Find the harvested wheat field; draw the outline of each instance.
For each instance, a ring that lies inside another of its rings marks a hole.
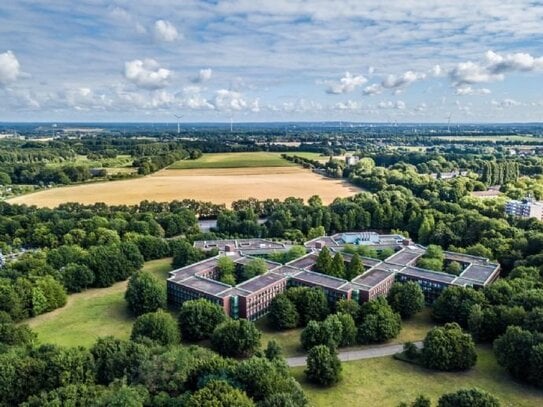
[[[313,195],[319,195],[325,203],[330,203],[337,197],[348,197],[362,190],[342,180],[330,179],[297,167],[257,168],[248,168],[216,169],[200,169],[180,170],[166,169],[146,177],[129,180],[104,182],[56,188],[17,197],[9,200],[10,203],[34,205],[41,207],[54,207],[67,202],[76,202],[87,204],[102,202],[109,204],[135,204],[145,200],[164,202],[185,199],[192,199],[228,205],[233,201],[251,197],[259,199],[297,197],[307,199]]]

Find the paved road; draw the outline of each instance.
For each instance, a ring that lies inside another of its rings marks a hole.
[[[338,356],[341,361],[350,361],[382,357],[390,356],[403,350],[403,344],[397,344],[393,345],[375,346],[358,350],[344,351],[339,352]],[[290,367],[306,366],[306,356],[300,356],[298,357],[293,357],[285,359]],[[422,342],[414,342],[416,346],[420,348],[422,346]]]

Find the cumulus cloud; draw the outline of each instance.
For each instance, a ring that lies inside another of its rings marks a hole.
[[[328,86],[326,92],[330,94],[341,94],[353,92],[356,88],[366,83],[367,79],[361,75],[353,75],[349,72],[345,72],[344,76],[340,80],[336,82],[327,82]]]
[[[21,74],[20,64],[18,60],[12,51],[9,50],[0,54],[0,85],[5,85],[12,82],[16,81]]]
[[[404,102],[400,100],[396,101],[382,101],[378,103],[377,107],[380,109],[393,109],[402,110],[406,108],[406,106],[405,102]]]
[[[373,95],[380,94],[382,91],[382,87],[378,84],[372,84],[363,89],[363,93],[366,95]]]
[[[155,39],[159,41],[170,42],[177,40],[180,36],[175,26],[170,22],[166,20],[157,20],[154,25],[154,33]]]
[[[205,69],[201,69],[196,77],[192,79],[193,84],[194,83],[204,83],[210,80],[212,76],[213,73],[211,68],[207,68]]]
[[[138,60],[138,59],[131,61],[125,63],[125,78],[138,86],[138,87],[150,89],[156,89],[165,87],[168,83],[172,73],[169,69],[161,68],[157,61],[153,59]]]
[[[466,85],[461,85],[456,88],[456,90],[455,94],[459,96],[476,95],[486,95],[491,93],[490,89],[484,88],[473,88],[472,86]]]
[[[381,83],[382,87],[389,89],[393,89],[404,88],[416,81],[424,79],[427,76],[423,73],[418,73],[410,70],[398,76],[394,75],[388,75]]]
[[[543,57],[536,58],[526,53],[518,53],[501,55],[492,51],[486,51],[484,60],[477,63],[470,61],[460,63],[449,72],[449,74],[454,86],[459,86],[490,82],[504,80],[505,73],[514,72],[526,72],[539,70],[543,70]]]
[[[351,100],[347,100],[349,101],[336,103],[334,106],[334,109],[342,111],[352,111],[361,110],[363,106],[360,102],[355,101]]]
[[[216,96],[214,102],[215,106],[220,110],[242,110],[246,108],[247,104],[246,100],[242,97],[241,93],[224,89],[216,91]]]
[[[435,64],[430,71],[432,75],[432,76],[437,77],[441,76],[443,73],[444,72],[442,68],[439,64]]]

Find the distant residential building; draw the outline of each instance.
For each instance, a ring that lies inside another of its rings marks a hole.
[[[357,156],[346,156],[345,158],[345,162],[347,166],[355,166],[360,160],[361,159]]]
[[[527,198],[522,200],[512,200],[506,203],[505,210],[506,214],[523,218],[536,218],[539,220],[543,220],[543,202],[537,201],[531,198]]]
[[[221,254],[170,272],[167,283],[169,303],[178,306],[190,299],[205,298],[219,305],[231,317],[255,320],[265,315],[273,298],[291,286],[320,287],[332,304],[343,298],[362,303],[387,294],[394,281],[414,281],[421,286],[427,301],[432,302],[447,286],[454,285],[482,288],[494,281],[499,275],[500,266],[485,258],[450,252],[444,252],[445,262],[460,262],[463,271],[458,276],[417,267],[417,260],[426,252],[426,248],[416,244],[400,235],[382,235],[372,232],[346,232],[328,236],[322,236],[305,243],[308,253],[284,265],[266,260],[267,272],[233,286],[218,281],[218,259],[222,256],[229,256],[238,268],[244,267],[255,256],[289,250],[287,245],[262,239],[239,239],[204,241],[195,241],[194,246],[204,250],[218,249]],[[368,245],[378,252],[387,249],[394,249],[394,254],[383,260],[361,256],[361,261],[366,271],[350,281],[316,272],[315,267],[319,252],[325,247],[334,252],[342,252],[345,263],[350,264],[353,255],[343,252],[346,245]]]

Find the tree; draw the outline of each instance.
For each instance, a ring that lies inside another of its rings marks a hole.
[[[410,404],[403,402],[398,405],[398,407],[431,407],[431,401],[428,397],[421,395]]]
[[[345,276],[345,266],[343,257],[340,252],[337,252],[333,258],[329,271],[329,275],[340,278],[344,278]]]
[[[445,289],[435,301],[432,306],[432,317],[439,322],[455,322],[459,323],[461,327],[467,327],[469,315],[473,306],[477,304],[484,305],[486,301],[484,294],[469,287],[450,286]]]
[[[37,337],[37,336],[26,324],[18,325],[11,322],[0,322],[0,345],[14,346],[28,346],[33,344]],[[1,352],[1,346],[0,347]]]
[[[363,304],[360,311],[358,330],[357,341],[361,343],[381,343],[395,337],[399,334],[401,327],[401,318],[399,314],[394,312],[384,297],[379,297]]]
[[[174,268],[179,268],[203,260],[205,256],[204,252],[198,249],[193,247],[188,241],[180,239],[170,240],[170,247],[172,248],[173,258],[172,264]]]
[[[181,307],[178,318],[179,329],[183,338],[193,341],[197,341],[203,339],[210,338],[215,328],[227,319],[223,309],[220,306],[205,299],[185,301]]]
[[[90,269],[86,265],[74,263],[69,263],[61,269],[62,280],[65,287],[69,293],[80,292],[93,284],[94,280],[94,275]]]
[[[233,387],[225,381],[214,380],[209,382],[207,385],[194,393],[189,397],[184,405],[187,407],[228,407],[232,406],[241,407],[254,407],[255,405],[253,401],[243,392]]]
[[[179,333],[176,321],[170,314],[159,309],[158,311],[144,314],[137,318],[133,326],[131,336],[131,340],[135,341],[139,341],[143,339],[148,339],[156,342],[162,345],[172,345],[179,342]]]
[[[227,320],[216,327],[211,337],[211,344],[214,350],[223,356],[240,357],[244,357],[249,356],[256,352],[260,346],[261,333],[251,321],[242,319],[238,320]]]
[[[160,281],[149,272],[145,271],[141,271],[136,273],[130,278],[125,296],[129,309],[137,316],[141,315],[145,313],[157,311],[157,310],[166,306],[166,289],[164,283]]]
[[[323,226],[317,226],[319,227],[310,228],[307,234],[307,236],[308,240],[312,240],[319,237],[327,235],[326,234],[326,232]]]
[[[264,352],[265,356],[268,360],[272,361],[276,359],[280,359],[282,355],[282,349],[278,342],[273,339],[269,341],[266,348]]]
[[[441,247],[436,245],[429,245],[424,255],[418,259],[417,264],[418,267],[438,271],[442,271],[444,264],[444,258],[443,251]]]
[[[409,319],[415,314],[423,309],[424,305],[424,295],[422,290],[417,283],[409,281],[405,283],[394,283],[391,288],[388,295],[387,300],[390,305],[395,312],[399,313],[402,319]]]
[[[474,343],[471,335],[464,333],[461,328],[457,323],[448,323],[443,327],[437,327],[432,329],[426,336],[421,353],[421,360],[424,366],[428,368],[446,371],[451,371],[466,370],[474,366],[477,360],[477,356]]]
[[[95,366],[96,382],[100,384],[109,384],[114,380],[126,376],[128,380],[133,380],[140,371],[140,367],[149,357],[149,349],[144,345],[130,341],[125,341],[109,336],[107,337],[100,337],[90,349],[95,361]]]
[[[46,275],[48,276],[41,277],[35,280],[35,290],[43,295],[45,302],[42,312],[48,312],[65,305],[67,300],[67,295],[65,290],[62,284],[50,275]]]
[[[336,313],[342,313],[351,315],[351,316],[355,321],[358,317],[360,312],[360,305],[355,301],[351,299],[342,299],[337,302],[336,303]]]
[[[511,306],[501,305],[485,307],[476,304],[471,309],[468,320],[468,328],[474,339],[478,342],[492,342],[499,336],[505,333],[508,326],[512,325],[521,326],[527,322],[527,314],[523,307],[515,306]]]
[[[329,250],[326,246],[321,249],[314,267],[314,270],[320,273],[326,274],[330,274],[330,270],[332,265],[332,258]]]
[[[272,299],[269,309],[268,320],[273,328],[280,330],[295,328],[298,324],[299,319],[299,315],[294,304],[288,298],[285,294],[280,294]]]
[[[355,253],[352,257],[346,268],[345,277],[349,281],[353,279],[364,272],[364,267],[360,259],[359,253]]]
[[[456,261],[452,261],[448,263],[445,270],[447,273],[457,275],[461,274],[462,270],[462,267],[460,263]]]
[[[255,258],[250,261],[242,267],[241,275],[240,276],[239,281],[244,281],[265,273],[268,269],[266,263],[263,259],[259,258]]]
[[[340,347],[345,347],[355,345],[356,341],[357,330],[355,322],[353,318],[350,314],[344,313],[336,313],[337,317],[342,327],[341,331],[342,335],[338,345]],[[330,315],[327,319],[331,317]]]
[[[455,392],[442,395],[438,401],[438,407],[499,407],[500,403],[498,399],[486,391],[475,388],[471,389],[462,389]]]
[[[498,363],[508,371],[515,378],[538,386],[543,387],[543,351],[543,336],[539,333],[533,333],[516,326],[510,326],[505,333],[494,341],[494,351]]]
[[[305,371],[308,380],[311,382],[321,386],[330,386],[340,381],[342,368],[341,363],[334,351],[324,345],[320,345],[312,348],[309,352],[307,358],[307,367]]]
[[[291,300],[295,306],[300,318],[300,323],[303,327],[311,320],[322,321],[329,313],[328,302],[323,290],[317,287],[310,288],[308,287],[294,287],[296,288],[291,288],[286,291],[287,298]]]
[[[227,256],[221,256],[217,261],[218,280],[226,284],[232,285],[236,284],[235,274],[236,268],[235,264],[231,258]]]
[[[306,351],[318,345],[326,344],[328,346],[334,348],[338,345],[334,341],[328,341],[332,338],[326,338],[321,323],[311,320],[302,331],[300,337],[300,341],[302,346]]]

